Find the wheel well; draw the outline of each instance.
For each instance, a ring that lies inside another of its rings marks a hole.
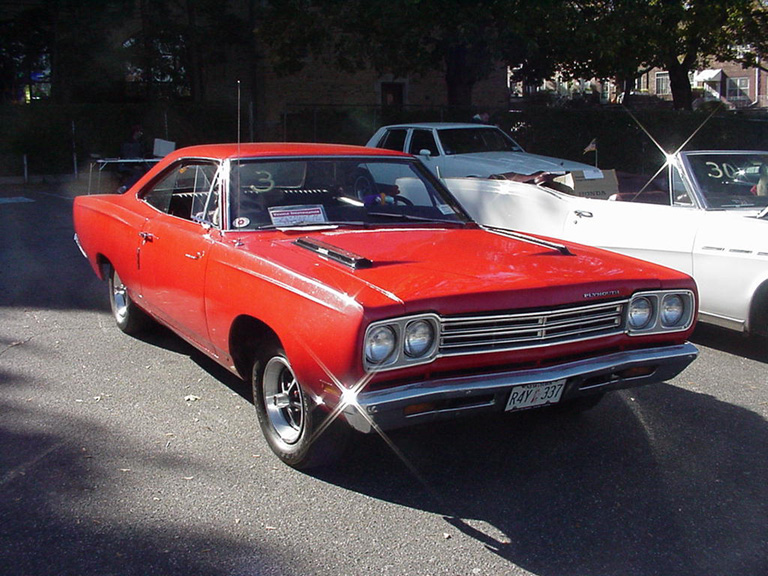
[[[97,273],[100,280],[106,280],[109,274],[109,270],[112,266],[110,261],[102,254],[98,254],[96,258],[98,272]]]
[[[758,287],[753,296],[750,311],[748,327],[748,331],[753,334],[768,335],[768,281],[766,281]]]
[[[279,344],[279,339],[275,332],[266,324],[250,316],[240,316],[234,321],[230,330],[229,341],[230,353],[235,367],[239,375],[245,380],[249,380],[254,358],[258,350],[269,344]]]

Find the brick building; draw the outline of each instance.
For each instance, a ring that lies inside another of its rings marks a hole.
[[[713,61],[705,68],[699,69],[691,74],[691,84],[695,94],[694,107],[708,101],[720,101],[730,109],[753,108],[768,108],[768,73],[758,68],[744,68],[738,63]],[[669,73],[659,69],[653,69],[639,78],[636,87],[639,92],[655,96],[663,100],[671,100],[672,96],[669,83]]]

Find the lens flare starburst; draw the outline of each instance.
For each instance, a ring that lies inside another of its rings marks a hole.
[[[666,169],[674,163],[678,153],[685,148],[696,135],[707,123],[717,111],[721,109],[722,105],[713,108],[710,113],[680,146],[673,152],[667,152],[664,148],[632,112],[624,105],[624,109],[662,154],[664,158],[664,162],[654,174],[639,191],[635,194],[635,198],[640,194]]]
[[[358,397],[369,384],[377,372],[372,370],[352,385],[345,385],[327,366],[310,347],[305,345],[305,349],[323,371],[330,381],[339,390],[339,400],[335,407],[330,411],[320,426],[315,429],[309,442],[314,442],[342,413],[350,409],[355,410],[367,421],[371,428],[385,443],[431,496],[437,501],[442,501],[414,464],[408,459],[402,451],[371,417],[367,412],[358,402]],[[320,397],[315,400],[318,405],[326,403],[324,398]]]

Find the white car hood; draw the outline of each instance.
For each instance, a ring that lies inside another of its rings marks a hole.
[[[522,174],[530,174],[541,171],[553,173],[562,173],[576,171],[583,171],[586,179],[602,178],[603,174],[599,169],[584,163],[522,152],[486,152],[446,156],[447,172],[446,176],[460,175],[447,166],[467,166],[461,170],[462,175],[478,172],[474,175],[486,177],[490,175],[511,172]]]

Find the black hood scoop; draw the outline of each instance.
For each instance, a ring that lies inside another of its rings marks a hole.
[[[357,269],[369,268],[374,264],[369,259],[355,254],[327,243],[308,237],[301,237],[294,241],[295,245],[306,249],[356,270]]]

